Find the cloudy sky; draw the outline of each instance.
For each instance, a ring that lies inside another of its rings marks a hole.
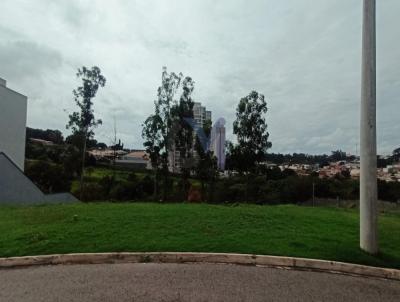
[[[95,100],[95,113],[105,122],[96,132],[97,139],[110,143],[115,116],[119,135],[128,147],[142,148],[141,123],[152,112],[163,65],[170,71],[181,72],[192,77],[196,83],[194,98],[213,112],[213,118],[226,117],[228,137],[232,137],[232,125],[238,100],[253,90],[263,93],[268,101],[269,110],[267,117],[273,152],[297,152],[320,153],[338,149],[354,153],[359,137],[359,119],[362,0],[219,0],[125,0],[87,0],[1,0],[0,15],[0,76],[8,81],[8,86],[28,96],[28,127],[59,129],[66,133],[67,113],[75,110],[71,91],[80,83],[75,76],[77,67],[98,65],[107,79],[107,84]],[[400,0],[384,0],[377,1],[378,117],[378,152],[387,154],[400,144]]]

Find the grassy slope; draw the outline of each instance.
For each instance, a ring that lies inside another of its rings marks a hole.
[[[379,219],[381,254],[377,257],[372,257],[360,251],[358,247],[358,213],[354,210],[300,207],[292,205],[272,206],[261,206],[243,205],[235,207],[206,205],[180,204],[120,204],[101,203],[97,204],[86,204],[25,207],[0,207],[0,256],[8,256],[80,252],[139,251],[180,251],[249,253],[294,256],[334,260],[382,266],[400,267],[400,214],[382,214]]]

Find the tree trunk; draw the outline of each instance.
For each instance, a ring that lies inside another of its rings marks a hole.
[[[84,136],[83,148],[82,161],[82,165],[80,181],[80,200],[82,200],[84,187],[84,174],[85,162],[86,144],[87,131],[85,131]]]
[[[154,178],[154,201],[158,201],[158,168],[157,168],[155,169],[154,170],[155,173]]]
[[[203,203],[205,200],[205,182],[203,178],[201,180],[201,199]]]
[[[249,173],[246,173],[246,177],[245,190],[245,203],[248,203],[248,195],[249,179]]]
[[[181,171],[182,175],[181,182],[182,180],[181,189],[181,198],[182,200],[180,201],[185,201],[187,199],[186,192],[186,183],[188,178],[185,170],[183,168],[183,171]]]
[[[162,169],[164,169],[163,173],[164,171],[164,175],[163,190],[163,197],[162,199],[164,203],[167,199],[168,187],[168,166],[165,170],[165,168]]]

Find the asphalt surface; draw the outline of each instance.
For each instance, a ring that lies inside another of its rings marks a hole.
[[[400,281],[377,279],[316,272],[300,271],[260,267],[216,264],[149,264],[118,264],[39,266],[26,268],[0,270],[0,302],[27,301],[33,302],[40,301],[127,301],[131,302],[144,301],[172,301],[176,302],[185,301],[339,301],[396,301],[400,301]]]

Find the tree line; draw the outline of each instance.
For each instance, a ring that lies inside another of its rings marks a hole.
[[[236,117],[233,123],[233,133],[236,138],[235,142],[227,142],[227,169],[236,171],[239,175],[225,179],[220,178],[215,155],[206,146],[197,134],[199,125],[194,124],[194,97],[195,81],[189,76],[185,76],[181,73],[169,72],[163,67],[160,85],[157,90],[157,97],[154,103],[153,113],[148,116],[143,123],[142,134],[145,149],[149,156],[152,168],[152,174],[140,179],[133,174],[125,181],[117,180],[114,173],[110,176],[106,176],[97,184],[90,183],[85,187],[85,181],[91,178],[85,175],[86,167],[95,165],[96,161],[86,153],[88,148],[98,147],[105,148],[106,144],[97,142],[94,137],[96,127],[102,124],[102,120],[96,119],[93,105],[98,90],[106,85],[106,79],[97,66],[91,68],[81,67],[76,75],[82,84],[72,91],[78,110],[70,114],[66,127],[73,132],[65,140],[59,130],[27,129],[27,138],[37,138],[54,142],[55,146],[40,146],[27,144],[27,157],[42,160],[50,159],[51,164],[47,163],[45,169],[37,167],[38,162],[31,162],[26,173],[36,180],[43,190],[53,192],[67,187],[75,179],[79,179],[78,197],[88,200],[102,197],[121,200],[141,198],[162,201],[170,201],[187,200],[193,188],[199,182],[200,200],[211,202],[223,201],[228,198],[248,202],[258,202],[262,199],[282,202],[291,199],[285,193],[289,187],[295,196],[308,196],[310,188],[308,180],[297,177],[289,171],[278,171],[274,169],[267,169],[261,163],[270,162],[278,164],[285,163],[297,163],[326,165],[329,161],[356,160],[354,156],[350,157],[340,150],[332,151],[332,155],[284,154],[267,153],[272,145],[269,136],[266,114],[268,110],[267,103],[263,94],[253,91],[239,100],[236,109]],[[211,132],[211,120],[206,120],[202,126],[205,140],[210,140]],[[171,156],[179,156],[179,173],[175,173]],[[319,185],[319,191],[331,197],[338,191],[324,189]],[[392,160],[400,160],[400,147],[393,152]],[[307,194],[302,194],[301,188],[306,187]],[[339,179],[340,184],[346,188],[346,183]],[[395,199],[392,195],[387,198]],[[122,147],[121,141],[117,145]],[[355,197],[346,193],[348,197]]]

